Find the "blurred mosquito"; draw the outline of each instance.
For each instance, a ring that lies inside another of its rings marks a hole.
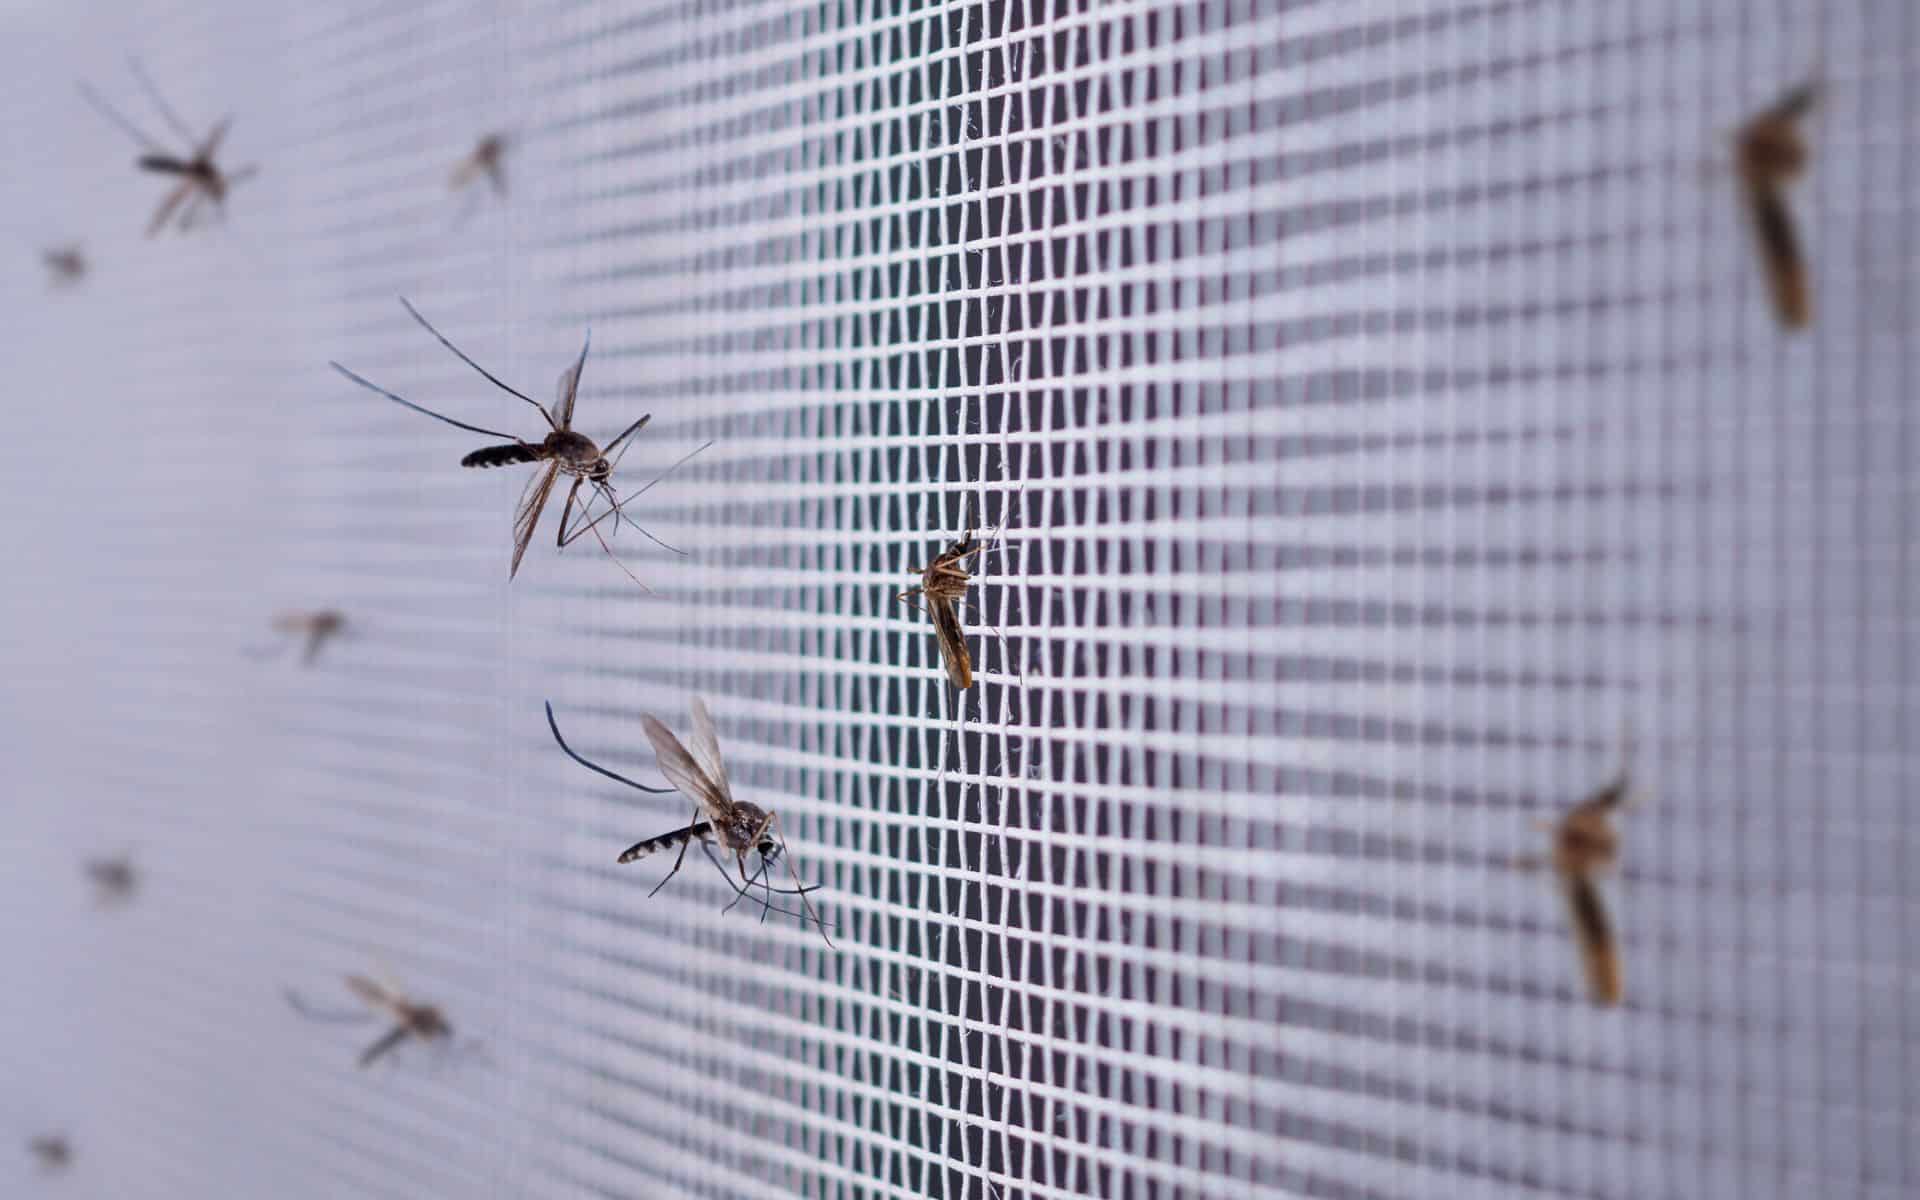
[[[192,230],[205,203],[210,202],[216,214],[224,219],[224,203],[229,190],[256,172],[253,165],[229,173],[221,170],[214,160],[233,118],[227,117],[218,121],[204,138],[197,140],[191,130],[162,96],[137,59],[129,59],[129,68],[166,124],[188,149],[184,156],[169,151],[113,107],[84,82],[79,84],[80,92],[99,113],[133,139],[145,151],[136,163],[141,170],[178,178],[178,182],[159,205],[147,229],[148,237],[159,233],[179,211],[175,227],[182,233]]]
[[[590,345],[590,334],[575,362],[560,374],[552,411],[498,379],[451,343],[403,297],[401,302],[411,316],[451,352],[500,389],[536,408],[550,428],[542,440],[535,442],[458,421],[404,399],[334,362],[329,365],[348,379],[407,408],[469,432],[510,440],[471,452],[461,460],[462,467],[485,468],[509,464],[546,463],[529,482],[516,509],[510,579],[514,577],[560,473],[573,478],[562,512],[555,544],[562,549],[591,531],[605,553],[641,588],[651,592],[613,552],[597,526],[611,515],[616,534],[625,504],[645,493],[711,442],[695,449],[623,501],[611,486],[610,477],[633,437],[650,421],[650,414],[641,416],[602,450],[589,438],[571,429],[580,376]],[[605,512],[588,520],[593,496],[581,503],[578,519],[572,516],[581,486],[588,485],[608,503]],[[665,543],[626,517],[645,537],[673,553],[685,553]]]
[[[43,1172],[55,1172],[63,1170],[70,1165],[73,1155],[71,1143],[63,1134],[35,1136],[28,1143],[28,1149],[35,1156]]]
[[[1808,269],[1795,225],[1784,196],[1785,185],[1803,173],[1810,154],[1799,125],[1811,110],[1816,98],[1817,86],[1810,82],[1790,92],[1746,124],[1737,135],[1737,169],[1745,193],[1777,317],[1788,328],[1802,328],[1811,322],[1811,305]]]
[[[667,795],[676,790],[696,802],[690,825],[635,843],[620,854],[617,861],[624,865],[667,849],[679,850],[672,868],[647,895],[655,896],[680,869],[688,846],[696,841],[739,899],[749,899],[756,883],[762,887],[763,921],[769,911],[815,923],[830,946],[826,928],[806,896],[818,886],[802,884],[776,826],[777,816],[753,804],[732,798],[714,727],[703,701],[696,697],[690,703],[692,752],[665,725],[649,714],[642,716],[643,729],[654,748],[659,768],[675,788],[654,788],[639,784],[578,755],[563,739],[548,701],[547,716],[555,741],[570,758],[598,774],[644,792]],[[795,889],[777,889],[762,876],[784,854]],[[773,895],[798,896],[805,911],[804,915],[772,905]],[[714,852],[714,843],[735,856],[739,877],[737,882]],[[747,853],[758,852],[761,862],[751,877],[744,871]]]
[[[88,263],[78,242],[62,246],[49,248],[42,252],[42,260],[49,273],[49,283],[56,288],[69,288],[81,281],[87,273]]]
[[[94,886],[97,899],[104,904],[123,902],[131,898],[138,886],[138,874],[129,857],[123,856],[88,860],[84,865],[85,873]]]
[[[302,1016],[312,1021],[332,1023],[360,1023],[382,1014],[395,1023],[391,1029],[362,1052],[358,1061],[360,1068],[368,1067],[410,1037],[426,1043],[452,1038],[452,1028],[438,1007],[412,1001],[396,988],[358,975],[347,975],[345,984],[369,1008],[367,1012],[334,1012],[312,1008],[291,989],[285,993],[289,1004]]]
[[[312,611],[296,610],[276,614],[272,621],[272,627],[275,632],[286,636],[287,641],[304,641],[302,663],[311,665],[327,642],[343,632],[346,625],[346,616],[337,609],[321,609]]]
[[[497,196],[505,197],[507,189],[502,161],[508,144],[504,134],[490,133],[481,138],[471,153],[459,163],[450,177],[449,186],[452,191],[462,191],[484,176]]]
[[[1617,863],[1620,839],[1611,819],[1628,801],[1631,792],[1628,768],[1624,766],[1612,781],[1569,810],[1558,822],[1541,822],[1540,827],[1553,833],[1553,852],[1545,862],[1535,858],[1522,859],[1517,865],[1530,869],[1549,864],[1559,878],[1568,907],[1569,917],[1593,1002],[1607,1006],[1617,1005],[1623,998],[1623,972],[1619,945],[1594,877]]]

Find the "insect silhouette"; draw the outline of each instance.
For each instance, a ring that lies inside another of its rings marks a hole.
[[[462,467],[487,468],[510,464],[545,464],[529,482],[516,509],[510,579],[514,578],[559,475],[572,477],[555,543],[561,549],[591,531],[605,553],[639,586],[650,591],[614,554],[597,526],[612,515],[616,534],[624,504],[644,493],[712,442],[700,446],[624,501],[611,486],[611,475],[620,458],[614,457],[650,421],[650,414],[639,417],[603,449],[571,427],[579,383],[590,345],[590,334],[576,361],[559,375],[555,404],[551,410],[500,380],[451,343],[404,298],[400,299],[409,314],[453,354],[500,389],[534,407],[549,426],[542,440],[532,441],[458,421],[404,399],[334,362],[329,365],[349,380],[400,405],[463,430],[508,441],[471,452],[461,460]],[[588,520],[593,496],[581,505],[577,521],[572,515],[581,487],[588,486],[609,505],[599,516]],[[674,553],[681,553],[635,524],[642,535]]]
[[[368,1067],[410,1037],[425,1043],[452,1038],[452,1027],[438,1007],[412,1001],[397,989],[358,975],[347,975],[345,984],[371,1010],[366,1013],[332,1013],[310,1008],[290,989],[285,996],[295,1011],[310,1020],[337,1023],[357,1023],[375,1015],[384,1015],[393,1022],[392,1028],[363,1051],[358,1060],[360,1068]]]
[[[163,98],[137,59],[129,61],[130,69],[169,128],[179,137],[186,148],[185,155],[171,152],[110,105],[83,81],[79,86],[84,97],[103,116],[137,142],[144,152],[136,163],[141,170],[178,179],[156,210],[147,229],[148,237],[160,233],[172,219],[178,231],[185,233],[194,227],[204,206],[210,203],[216,215],[224,219],[227,192],[257,171],[251,165],[232,172],[223,171],[215,161],[233,118],[221,118],[204,137],[196,140],[194,133]]]
[[[471,153],[456,166],[449,180],[450,190],[463,191],[478,179],[484,177],[489,183],[497,196],[505,197],[507,190],[503,161],[508,142],[504,134],[490,133],[481,138]]]
[[[756,882],[763,887],[763,919],[770,910],[813,922],[831,946],[825,927],[806,896],[818,886],[801,884],[774,815],[754,804],[733,799],[712,720],[702,700],[696,697],[689,703],[692,716],[691,750],[654,716],[643,715],[642,722],[660,768],[674,788],[652,788],[637,783],[588,760],[573,750],[561,736],[549,701],[546,710],[550,728],[563,753],[590,770],[638,790],[654,794],[671,794],[675,789],[696,803],[689,825],[636,843],[621,852],[617,861],[624,865],[668,849],[679,850],[672,868],[647,895],[656,895],[682,867],[687,847],[697,841],[739,899],[748,898]],[[796,887],[778,890],[762,877],[783,854]],[[772,895],[799,896],[805,916],[772,906]],[[713,852],[714,844],[735,857],[739,876],[737,883]],[[757,852],[761,862],[751,877],[744,865],[749,852]]]
[[[309,611],[290,611],[277,614],[273,619],[272,626],[275,632],[304,640],[303,664],[312,665],[323,646],[346,628],[346,616],[335,608]]]
[[[128,856],[88,860],[84,865],[85,873],[94,886],[97,898],[102,904],[122,902],[131,898],[137,888],[138,880],[137,872]]]
[[[1799,125],[1816,100],[1816,86],[1810,83],[1793,90],[1750,121],[1737,134],[1737,166],[1778,320],[1789,329],[1808,326],[1812,317],[1808,269],[1794,221],[1784,195],[1785,185],[1803,173],[1810,154]]]
[[[936,641],[949,678],[955,689],[969,689],[973,682],[972,665],[958,608],[966,597],[971,578],[961,564],[983,550],[970,527],[965,534],[923,568],[909,568],[921,574],[921,584],[895,596],[896,601],[909,603],[914,595],[924,595],[925,608],[933,623]]]
[[[73,1155],[71,1143],[63,1134],[36,1136],[28,1142],[28,1149],[35,1156],[43,1172],[55,1172],[63,1170],[70,1165]]]
[[[1596,875],[1616,865],[1620,841],[1612,820],[1630,796],[1629,772],[1624,768],[1612,781],[1572,808],[1557,823],[1542,823],[1553,835],[1553,851],[1547,861],[1558,877],[1568,908],[1570,922],[1593,1002],[1607,1006],[1617,1005],[1623,997],[1623,971],[1618,943],[1596,883]],[[1539,859],[1524,859],[1518,864],[1529,869],[1543,865]]]
[[[79,244],[72,244],[42,250],[42,260],[49,273],[49,283],[56,288],[68,288],[77,284],[85,277],[88,267],[87,261]]]

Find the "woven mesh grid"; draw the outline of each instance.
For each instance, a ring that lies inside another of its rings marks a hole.
[[[102,1195],[1057,1197],[1899,1197],[1916,1190],[1914,832],[1913,261],[1916,17],[1900,0],[1757,4],[603,4],[144,7],[15,17],[35,55],[7,77],[8,211],[33,238],[85,237],[98,265],[83,291],[51,297],[23,266],[6,281],[20,424],[1,453],[21,498],[2,519],[27,586],[4,590],[11,809],[0,921],[34,968],[0,1000],[7,1128],[69,1127],[79,1181]],[[443,352],[393,301],[404,293],[486,366],[539,398],[593,329],[578,423],[597,438],[654,414],[621,477],[637,484],[712,439],[638,507],[676,556],[620,535],[646,597],[586,541],[556,556],[546,526],[513,586],[504,584],[514,479],[458,471],[475,440],[378,401],[324,369],[331,358],[461,420],[523,432],[530,414]],[[616,866],[619,848],[686,820],[682,801],[627,790],[567,763],[544,730],[544,698],[582,754],[655,784],[642,711],[683,730],[690,695],[712,706],[737,793],[776,811],[835,937],[745,911],[698,857],[654,898],[666,862]],[[128,146],[71,95],[80,76],[137,112],[130,48],[195,124],[234,112],[233,161],[260,161],[224,230],[176,243],[138,237],[156,189],[127,169]],[[1726,166],[1738,122],[1816,73],[1815,170],[1791,193],[1815,259],[1816,326],[1790,339],[1772,323]],[[1626,947],[1627,1005],[1588,1004],[1552,883],[1514,868],[1549,819],[1615,772],[1630,738],[1639,793],[1609,897]],[[461,1044],[356,1073],[360,1035],[299,1022],[279,989],[345,1002],[338,975],[375,969],[446,1007]],[[945,683],[925,618],[891,597],[968,525],[996,534],[967,607],[980,683],[961,699]],[[342,607],[354,628],[314,669],[248,657],[276,607]],[[74,861],[124,847],[143,867],[142,893],[123,913],[91,910]],[[486,131],[509,133],[508,196],[449,194],[447,172]]]

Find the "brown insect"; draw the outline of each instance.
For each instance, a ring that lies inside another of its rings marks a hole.
[[[50,248],[42,251],[42,260],[48,270],[50,284],[56,288],[67,288],[75,285],[85,277],[88,265],[81,248],[77,242],[63,246]]]
[[[550,729],[564,753],[588,769],[638,790],[654,794],[671,794],[675,789],[696,802],[690,825],[635,843],[621,853],[617,861],[624,865],[667,849],[678,848],[674,866],[648,894],[656,895],[681,868],[688,846],[697,841],[739,899],[748,898],[755,883],[763,884],[763,918],[771,910],[813,921],[831,946],[825,927],[806,896],[818,887],[801,884],[777,827],[777,816],[758,806],[732,797],[714,726],[703,701],[696,697],[689,703],[692,717],[691,751],[665,725],[649,714],[642,716],[643,728],[655,751],[660,770],[675,787],[652,789],[589,761],[571,749],[559,732],[550,701],[546,707]],[[776,860],[785,854],[794,889],[775,889],[763,877]],[[805,917],[771,906],[772,895],[798,895],[805,910]],[[735,857],[740,881],[736,882],[712,851],[715,843]],[[757,852],[761,863],[750,878],[745,870],[746,856]]]
[[[137,872],[129,857],[120,857],[88,860],[84,865],[86,875],[95,887],[97,899],[104,904],[129,900],[137,888],[138,880]]]
[[[334,609],[322,609],[311,611],[290,611],[277,614],[271,623],[275,632],[305,640],[302,663],[312,665],[325,643],[343,631],[346,625],[344,613]]]
[[[54,1172],[63,1170],[70,1165],[73,1155],[72,1147],[65,1135],[55,1134],[35,1137],[28,1142],[28,1148],[38,1161],[41,1169],[46,1172]]]
[[[1620,838],[1612,823],[1613,816],[1626,802],[1631,790],[1628,773],[1624,768],[1614,780],[1568,811],[1557,823],[1542,823],[1553,835],[1553,849],[1549,862],[1558,877],[1567,903],[1570,921],[1593,1001],[1608,1006],[1619,1004],[1623,996],[1623,974],[1619,946],[1594,877],[1616,864]],[[1541,865],[1540,860],[1528,859],[1518,865],[1531,868]]]
[[[451,190],[462,191],[482,176],[487,179],[496,195],[504,197],[507,191],[503,161],[508,142],[504,134],[490,133],[481,138],[475,148],[453,171],[449,182]]]
[[[925,609],[933,622],[936,641],[953,686],[962,690],[970,688],[973,682],[972,666],[959,613],[959,606],[966,597],[971,577],[960,564],[982,550],[970,527],[965,534],[923,568],[909,568],[921,574],[921,584],[895,596],[896,601],[907,602],[916,594],[925,596]]]
[[[95,109],[138,143],[145,152],[136,162],[140,170],[176,178],[178,182],[162,201],[148,225],[147,236],[158,234],[178,212],[176,228],[183,233],[193,229],[205,204],[210,203],[216,215],[224,219],[224,203],[229,190],[255,173],[254,165],[225,173],[214,161],[233,119],[229,117],[219,120],[205,137],[196,141],[194,134],[161,95],[137,59],[129,61],[130,69],[160,115],[188,149],[184,156],[166,150],[161,144],[112,107],[84,82],[79,85],[82,94]]]
[[[485,468],[509,464],[544,463],[527,486],[516,509],[510,579],[515,575],[559,475],[572,477],[555,543],[562,549],[591,531],[607,555],[646,591],[646,586],[621,563],[596,527],[611,515],[617,531],[623,504],[644,493],[688,459],[711,444],[702,445],[623,502],[609,482],[618,458],[611,457],[649,422],[650,414],[641,416],[602,450],[590,439],[571,428],[580,377],[590,346],[590,333],[576,361],[559,375],[555,404],[551,410],[492,375],[435,329],[404,297],[402,305],[442,345],[500,389],[534,407],[548,424],[549,432],[537,443],[462,422],[417,405],[367,380],[334,361],[331,366],[348,379],[407,408],[469,432],[509,440],[504,444],[483,447],[463,457],[462,467]],[[580,504],[579,519],[573,520],[573,511],[582,485],[590,485],[609,506],[597,517],[588,520],[592,497]],[[681,553],[635,524],[644,536],[674,553]]]
[[[345,984],[372,1012],[339,1014],[309,1008],[291,989],[285,994],[290,1004],[302,1016],[315,1021],[350,1023],[366,1020],[371,1015],[384,1015],[394,1022],[391,1029],[362,1052],[358,1061],[361,1068],[369,1066],[410,1037],[428,1043],[452,1037],[452,1028],[438,1007],[412,1001],[397,989],[358,975],[347,975]]]
[[[1785,185],[1803,173],[1810,154],[1798,124],[1814,105],[1817,87],[1810,83],[1793,90],[1768,109],[1749,121],[1737,135],[1737,166],[1778,319],[1788,328],[1803,328],[1811,322],[1811,303],[1807,264],[1784,194]]]

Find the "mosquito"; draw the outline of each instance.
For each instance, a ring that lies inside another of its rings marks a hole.
[[[276,614],[272,621],[272,627],[275,632],[304,640],[303,663],[311,666],[325,644],[344,630],[346,625],[346,616],[337,609],[322,609],[313,611],[295,610]]]
[[[972,663],[959,613],[959,605],[965,601],[971,578],[961,563],[982,551],[971,525],[964,534],[923,568],[909,568],[921,574],[921,584],[895,596],[896,601],[909,602],[914,595],[925,595],[925,608],[933,622],[936,640],[950,680],[955,688],[965,690],[973,685]]]
[[[588,769],[638,790],[654,794],[671,794],[676,790],[696,802],[689,825],[636,843],[621,852],[617,861],[624,865],[668,849],[679,850],[672,868],[647,895],[656,895],[682,866],[688,846],[697,841],[736,894],[735,903],[750,896],[754,884],[761,884],[764,895],[762,920],[770,910],[813,922],[831,946],[825,927],[806,896],[818,886],[801,884],[789,854],[785,857],[795,888],[775,889],[762,877],[788,849],[777,829],[775,814],[732,796],[712,721],[703,701],[696,697],[689,703],[693,722],[691,753],[665,725],[649,714],[643,715],[643,727],[654,749],[660,770],[675,787],[655,788],[638,784],[579,755],[563,740],[548,701],[546,712],[552,734],[565,754]],[[771,895],[798,895],[805,910],[804,916],[771,905]],[[715,843],[735,856],[740,881],[729,874],[712,849]],[[750,878],[744,869],[748,852],[758,852],[761,864]]]
[[[1737,135],[1737,164],[1778,319],[1788,328],[1802,328],[1811,322],[1811,304],[1808,270],[1797,231],[1784,196],[1785,185],[1803,173],[1810,154],[1799,125],[1815,104],[1817,87],[1810,82],[1790,92],[1746,124]]]
[[[73,1151],[70,1141],[62,1134],[36,1136],[28,1142],[28,1148],[38,1161],[43,1172],[55,1172],[63,1170],[72,1163]]]
[[[88,263],[78,242],[42,250],[42,260],[48,271],[50,284],[56,288],[69,288],[80,282],[87,273]]]
[[[137,161],[140,170],[178,178],[178,182],[159,205],[146,231],[149,237],[159,234],[178,211],[175,227],[183,233],[193,229],[204,204],[210,202],[216,214],[223,219],[227,191],[254,174],[257,168],[251,165],[232,172],[224,172],[214,161],[233,119],[228,116],[216,122],[204,138],[197,140],[188,126],[167,103],[137,59],[129,59],[130,70],[165,122],[188,149],[184,156],[169,151],[101,98],[86,82],[78,85],[84,97],[98,112],[132,138],[145,151]]]
[[[335,1013],[310,1008],[293,990],[286,991],[286,998],[296,1012],[310,1020],[337,1023],[357,1023],[375,1015],[384,1015],[394,1022],[391,1029],[362,1052],[358,1061],[360,1068],[368,1067],[411,1036],[427,1043],[452,1038],[452,1028],[438,1007],[412,1001],[397,989],[358,975],[347,975],[345,984],[371,1011],[367,1013]]]
[[[462,191],[484,175],[497,196],[505,197],[507,189],[503,166],[503,160],[507,145],[506,135],[499,133],[489,133],[481,138],[471,153],[457,165],[450,178],[449,185],[452,191]]]
[[[138,886],[138,874],[130,859],[124,855],[119,857],[88,860],[84,865],[85,874],[95,887],[97,899],[103,904],[123,902],[131,898]]]
[[[1619,1005],[1623,996],[1623,973],[1619,945],[1594,877],[1616,864],[1620,840],[1611,818],[1626,804],[1631,792],[1628,770],[1624,767],[1612,781],[1569,810],[1557,823],[1540,823],[1553,834],[1553,851],[1545,865],[1550,865],[1558,876],[1568,907],[1569,917],[1593,1001],[1604,1006]],[[1537,859],[1522,859],[1519,865],[1529,868],[1544,865]]]
[[[580,377],[590,346],[590,333],[575,363],[559,375],[555,404],[551,410],[500,380],[451,343],[403,297],[401,302],[411,316],[451,352],[500,389],[536,408],[550,428],[542,440],[535,442],[458,421],[404,399],[332,361],[331,366],[348,379],[407,408],[466,431],[509,440],[471,452],[461,460],[462,467],[487,468],[509,464],[546,463],[529,482],[516,509],[510,579],[514,578],[557,479],[563,473],[573,478],[562,512],[555,545],[563,549],[586,533],[592,532],[605,553],[643,590],[651,591],[613,553],[597,525],[612,515],[616,534],[624,504],[645,493],[693,456],[713,444],[709,440],[623,501],[609,482],[624,445],[649,422],[651,413],[638,418],[602,450],[590,439],[571,428]],[[582,485],[589,485],[609,506],[597,517],[587,520],[593,497],[580,504],[580,516],[574,520],[573,511]],[[635,522],[642,535],[674,553],[685,553],[659,540]]]

